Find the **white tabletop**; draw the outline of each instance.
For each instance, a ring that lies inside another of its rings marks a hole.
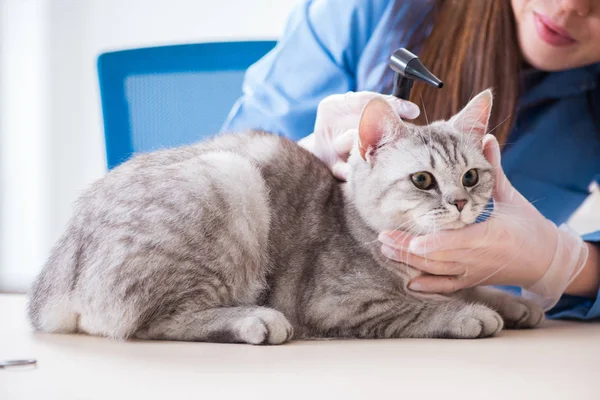
[[[371,340],[294,342],[275,347],[198,343],[133,341],[123,342],[81,335],[56,335],[33,333],[24,316],[25,298],[18,295],[0,295],[0,360],[30,358],[38,359],[38,368],[0,370],[0,399],[262,399],[382,399],[390,397],[400,399],[531,399],[600,399],[600,323],[547,322],[542,329],[526,331],[506,331],[496,338],[472,340]]]

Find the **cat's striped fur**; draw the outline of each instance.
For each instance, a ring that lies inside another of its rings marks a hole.
[[[279,344],[293,338],[345,337],[360,338],[422,337],[472,338],[490,336],[504,326],[535,326],[542,318],[541,310],[523,300],[486,289],[472,289],[453,296],[425,295],[407,290],[408,279],[416,273],[408,267],[382,257],[376,234],[384,229],[407,228],[421,233],[436,228],[455,228],[473,222],[491,196],[492,174],[472,131],[479,119],[467,118],[492,96],[475,99],[462,115],[463,133],[455,122],[437,122],[427,127],[381,125],[384,135],[369,145],[366,131],[357,146],[367,146],[365,161],[356,148],[349,159],[352,166],[348,184],[336,181],[323,163],[293,142],[262,132],[223,136],[197,145],[136,156],[94,184],[78,201],[73,218],[34,285],[28,312],[35,329],[50,332],[78,332],[109,337]],[[408,175],[421,170],[433,170],[439,185],[427,193],[414,187]],[[463,171],[477,167],[481,173],[479,185],[469,191],[457,184]],[[468,196],[468,206],[460,216],[448,204],[455,195]],[[386,117],[381,105],[374,104],[364,117]]]

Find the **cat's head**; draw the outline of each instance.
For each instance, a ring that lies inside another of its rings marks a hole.
[[[437,121],[425,126],[416,126],[402,121],[390,105],[382,98],[373,99],[364,108],[359,127],[359,140],[349,159],[351,168],[346,189],[362,217],[372,229],[378,231],[398,229],[418,233],[425,233],[445,229],[457,229],[474,222],[490,199],[494,182],[492,167],[483,155],[482,138],[486,132],[491,110],[493,96],[491,90],[486,90],[471,100],[462,111],[447,121]]]

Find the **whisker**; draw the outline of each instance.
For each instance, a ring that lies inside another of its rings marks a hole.
[[[424,102],[422,95],[420,95],[421,100],[424,114],[426,121],[427,126],[428,128],[429,138],[429,142],[428,151],[431,146],[432,140],[431,129],[427,114]]]

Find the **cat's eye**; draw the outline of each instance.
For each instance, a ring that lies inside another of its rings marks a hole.
[[[411,175],[411,180],[414,185],[418,188],[424,190],[429,190],[434,187],[436,183],[435,179],[431,173],[425,171],[421,171]]]
[[[478,173],[476,169],[470,169],[463,175],[462,180],[462,184],[466,187],[470,187],[475,186],[478,182]]]

